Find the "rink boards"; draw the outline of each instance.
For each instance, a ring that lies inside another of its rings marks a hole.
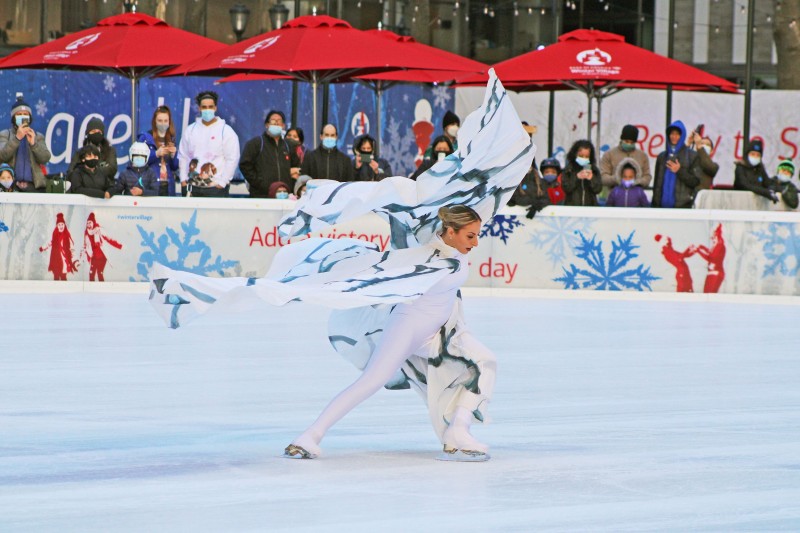
[[[506,208],[483,228],[479,247],[471,253],[471,269],[467,287],[682,292],[715,292],[733,294],[800,295],[800,222],[796,213],[720,210],[680,210],[550,207],[529,221],[522,208]],[[106,282],[143,282],[153,262],[210,276],[264,276],[276,251],[289,242],[278,235],[276,224],[295,204],[286,200],[149,198],[116,197],[105,201],[77,195],[43,195],[3,194],[0,198],[0,280],[54,280],[49,268],[66,271],[67,281],[89,281],[91,270],[102,273]],[[375,216],[335,226],[315,237],[365,239],[386,250],[389,240],[388,225]],[[71,243],[69,248],[51,245],[60,212],[63,216],[70,239],[62,235],[54,240]],[[94,246],[86,232],[89,213],[93,213],[104,239],[94,235]]]

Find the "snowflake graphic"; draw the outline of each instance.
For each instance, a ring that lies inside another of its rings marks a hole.
[[[211,262],[213,251],[204,241],[195,238],[200,234],[200,230],[196,227],[197,210],[195,210],[187,223],[180,223],[184,234],[182,238],[176,230],[169,227],[165,228],[165,233],[156,238],[154,232],[147,232],[142,226],[136,225],[142,237],[142,246],[148,249],[140,255],[137,270],[142,277],[141,281],[148,281],[148,271],[156,261],[172,269],[186,271],[201,275],[216,272],[220,275],[224,275],[226,269],[233,268],[239,265],[238,261],[224,260],[218,255],[215,260]],[[132,276],[129,281],[137,281]],[[175,250],[170,254],[172,246]],[[169,257],[175,255],[175,260]]]
[[[403,101],[404,103],[408,103],[410,99],[408,94],[404,94],[403,97]]]
[[[2,221],[0,221],[0,233],[9,231],[9,227]]]
[[[452,98],[453,91],[445,86],[437,86],[432,89],[433,103],[433,107],[439,107],[444,108],[449,103]]]
[[[406,175],[411,172],[414,159],[417,149],[415,137],[412,128],[405,128],[402,134],[400,130],[400,121],[390,116],[384,137],[382,147],[383,147],[381,155],[389,162],[395,175]]]
[[[567,217],[535,217],[533,227],[537,229],[528,242],[538,249],[546,249],[546,256],[553,266],[564,262],[568,251],[575,247],[580,241],[577,233],[588,233],[591,229],[592,223],[591,219]]]
[[[775,223],[770,223],[766,231],[757,231],[752,233],[763,245],[762,250],[768,262],[762,274],[762,278],[778,274],[786,276],[796,276],[800,270],[800,235],[797,231],[797,224]]]
[[[492,220],[484,225],[480,234],[480,237],[484,237],[488,235],[495,237],[500,237],[504,244],[506,244],[509,237],[513,232],[516,227],[522,226],[522,222],[516,219],[519,218],[515,215],[495,215]]]
[[[109,75],[106,75],[103,80],[103,84],[105,92],[113,92],[113,91],[116,87],[116,82],[113,76]]]
[[[234,115],[229,115],[228,119],[228,123],[232,125],[235,125],[236,123],[236,116]]]
[[[45,101],[39,99],[35,105],[36,111],[37,116],[41,117],[45,116],[48,110],[47,106]]]
[[[597,241],[595,234],[589,242],[582,232],[577,232],[582,242],[575,247],[576,256],[584,261],[589,268],[580,268],[572,263],[569,269],[562,267],[564,275],[553,280],[564,283],[564,288],[572,290],[590,288],[597,290],[617,290],[630,289],[640,291],[648,290],[652,291],[651,282],[661,278],[651,274],[650,267],[645,267],[641,264],[635,267],[628,264],[639,255],[633,251],[640,246],[633,244],[634,231],[626,238],[617,235],[617,241],[612,243],[612,250],[607,263],[603,249],[603,241]]]

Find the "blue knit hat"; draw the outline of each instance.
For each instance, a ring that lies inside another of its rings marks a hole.
[[[30,106],[24,101],[22,93],[17,93],[16,102],[12,105],[11,109],[11,113],[12,117],[18,112],[22,111],[26,111],[30,114],[32,114],[32,110]]]
[[[1,173],[5,171],[11,172],[10,173],[13,179],[15,177],[15,173],[13,167],[6,163],[2,163],[4,164],[0,164],[0,173]]]

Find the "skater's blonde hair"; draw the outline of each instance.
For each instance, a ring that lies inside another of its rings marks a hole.
[[[464,227],[476,221],[482,221],[480,217],[476,211],[470,207],[465,205],[456,204],[456,205],[441,207],[438,212],[438,216],[442,224],[442,235],[446,232],[448,228],[452,228],[456,233]]]

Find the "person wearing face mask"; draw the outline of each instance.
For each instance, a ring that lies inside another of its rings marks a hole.
[[[300,175],[307,175],[314,179],[329,179],[344,182],[354,181],[354,172],[353,163],[347,155],[338,150],[337,146],[338,140],[338,132],[334,124],[325,124],[322,129],[320,135],[320,146],[306,155],[300,171]]]
[[[270,185],[268,193],[268,198],[277,199],[290,199],[291,197],[289,190],[289,186],[285,183],[279,181],[271,184]]]
[[[566,165],[562,174],[562,186],[566,196],[565,205],[576,206],[598,206],[597,196],[602,190],[602,185],[600,171],[596,164],[595,151],[593,144],[588,140],[577,140],[566,155]]]
[[[267,198],[271,197],[268,193],[272,184],[277,182],[292,183],[292,175],[299,175],[300,160],[297,154],[295,142],[284,138],[285,118],[283,112],[276,110],[270,110],[267,114],[264,121],[265,131],[259,136],[249,140],[244,146],[239,163],[239,167],[249,186],[250,198]]]
[[[238,136],[232,128],[217,114],[219,97],[217,93],[212,91],[202,91],[194,98],[200,111],[200,116],[184,130],[178,150],[179,172],[182,187],[188,185],[189,162],[195,158],[202,162],[212,163],[218,171],[207,187],[192,186],[192,197],[228,197],[230,185],[238,166],[240,157],[240,148]]]
[[[99,170],[100,157],[101,153],[98,147],[92,144],[87,144],[80,149],[76,155],[77,164],[68,175],[67,179],[70,183],[69,193],[80,194],[96,198],[110,198],[113,194],[113,190],[114,182],[105,174]]]
[[[147,164],[155,173],[158,178],[159,190],[159,196],[177,196],[176,180],[179,168],[177,152],[175,127],[173,122],[170,108],[166,106],[158,106],[154,112],[151,121],[151,131],[138,134],[137,141],[145,143],[151,149]],[[182,194],[185,197],[185,191],[181,190]]]
[[[780,194],[780,197],[784,205],[791,209],[797,209],[798,205],[798,190],[794,183],[790,182],[795,171],[795,167],[791,159],[784,159],[779,162],[777,169],[777,173],[772,183],[772,188],[775,192]]]
[[[697,153],[685,144],[687,134],[683,121],[677,120],[667,128],[667,148],[657,156],[653,186],[653,194],[651,206],[655,208],[691,208],[693,204],[695,191],[700,182]]]
[[[45,192],[47,183],[41,167],[50,161],[51,154],[46,145],[44,135],[33,130],[31,126],[33,118],[31,108],[23,99],[22,93],[18,93],[15,103],[11,107],[11,128],[0,131],[0,164],[5,163],[14,169],[16,185],[16,189],[21,192]]]
[[[387,177],[392,176],[392,171],[389,162],[385,159],[378,157],[376,151],[376,141],[370,136],[365,134],[356,138],[353,144],[355,181],[379,181]]]
[[[111,195],[120,194],[135,196],[158,196],[159,192],[158,178],[154,170],[147,164],[150,153],[150,149],[144,142],[134,142],[129,151],[129,163],[125,169],[121,172],[114,186],[111,191]]]
[[[606,206],[617,207],[650,207],[650,203],[641,185],[636,182],[641,172],[638,162],[632,158],[625,158],[619,164],[616,170],[616,175],[618,184],[610,193],[606,202]]]
[[[84,137],[83,146],[90,145],[96,147],[99,151],[99,160],[97,164],[97,173],[112,181],[114,180],[118,169],[117,162],[117,154],[116,150],[105,137],[105,127],[103,121],[98,117],[92,117],[88,122],[86,128],[86,133]],[[80,163],[80,159],[77,152],[71,161],[68,174]]]
[[[447,156],[453,153],[455,149],[448,137],[443,135],[435,138],[431,144],[430,150],[432,155],[430,159],[425,159],[409,178],[415,180],[420,176],[439,162],[444,160]]]
[[[719,169],[719,165],[710,158],[713,151],[713,143],[709,137],[704,137],[696,132],[692,132],[691,138],[691,142],[697,154],[700,184],[697,186],[697,190],[706,189],[713,189],[713,181]]]
[[[295,143],[294,149],[301,166],[304,159],[306,151],[306,147],[304,145],[304,132],[302,128],[296,127],[288,129],[284,138]]]
[[[2,163],[0,166],[0,192],[15,192],[18,190],[15,185],[14,180],[14,170],[11,166],[6,163]]]
[[[634,159],[641,170],[637,176],[637,184],[644,188],[650,185],[652,178],[649,158],[646,153],[638,148],[636,144],[639,136],[639,130],[636,126],[628,124],[622,128],[619,145],[605,152],[601,158],[599,165],[604,192],[607,193],[619,184],[616,171],[623,159]]]
[[[777,194],[770,188],[771,180],[762,161],[764,146],[763,141],[759,138],[752,138],[748,144],[745,159],[735,161],[734,190],[749,191],[768,199],[774,203],[778,202]]]
[[[454,113],[448,110],[445,113],[443,117],[442,124],[443,137],[447,138],[454,151],[458,149],[457,138],[457,134],[460,127],[460,118]],[[434,144],[432,143],[426,150],[424,154],[423,163],[436,158],[433,148]]]

